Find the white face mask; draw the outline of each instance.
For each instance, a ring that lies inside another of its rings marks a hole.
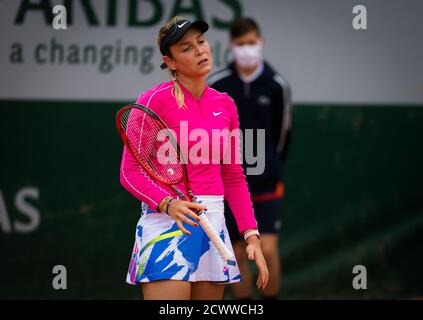
[[[232,51],[235,61],[239,66],[248,68],[253,67],[257,65],[262,62],[263,58],[262,51],[263,46],[262,43],[257,43],[259,44],[253,45],[233,46]]]

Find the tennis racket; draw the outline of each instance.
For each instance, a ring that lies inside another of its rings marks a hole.
[[[176,192],[181,199],[195,202],[195,198],[189,184],[186,162],[183,157],[176,139],[162,120],[150,109],[138,104],[128,104],[118,111],[116,118],[116,124],[120,135],[124,143],[143,168],[153,177],[159,181],[168,185]],[[231,260],[233,256],[232,252],[228,249],[203,211],[196,212],[200,219],[200,224],[203,229],[219,253],[223,260]],[[189,198],[174,185],[183,182]]]

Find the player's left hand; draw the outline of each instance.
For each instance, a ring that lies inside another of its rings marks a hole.
[[[246,250],[247,256],[249,260],[254,260],[257,266],[259,275],[256,284],[258,289],[264,289],[268,283],[269,275],[268,269],[266,263],[264,256],[262,252],[260,240],[256,235],[253,235],[248,237],[246,241],[247,243]]]

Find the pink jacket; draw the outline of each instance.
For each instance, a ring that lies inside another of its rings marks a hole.
[[[231,149],[227,150],[229,141],[221,139],[217,145],[212,143],[212,129],[224,129],[231,130],[239,128],[239,123],[237,109],[232,99],[225,93],[221,93],[207,86],[199,100],[195,99],[187,89],[181,84],[185,99],[186,108],[179,108],[172,93],[172,82],[165,82],[141,94],[136,102],[153,110],[164,122],[169,128],[175,131],[178,140],[181,146],[180,136],[183,130],[189,134],[188,151],[194,151],[191,147],[200,145],[209,151],[207,155],[200,152],[202,163],[193,163],[190,157],[187,164],[187,168],[190,185],[194,195],[223,195],[232,210],[240,232],[252,228],[257,229],[257,224],[254,214],[246,180],[241,165],[233,162],[234,157],[240,153],[236,143],[230,144]],[[120,181],[124,188],[139,200],[156,210],[158,205],[165,196],[169,195],[176,196],[174,191],[168,186],[152,179],[137,162],[128,149],[124,146],[120,171]],[[196,128],[208,133],[209,141],[195,139]],[[222,161],[225,150],[231,152],[232,158],[231,164]],[[216,148],[220,148],[220,157],[216,159]],[[186,193],[182,183],[176,187]],[[239,134],[235,137],[239,141]],[[201,145],[197,142],[201,140]]]

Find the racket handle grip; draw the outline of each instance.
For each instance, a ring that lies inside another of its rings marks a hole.
[[[223,260],[227,261],[233,259],[234,257],[233,253],[230,251],[221,238],[213,226],[210,221],[204,213],[200,213],[199,216],[200,220],[200,224],[205,232],[212,242],[215,247],[218,251]]]

